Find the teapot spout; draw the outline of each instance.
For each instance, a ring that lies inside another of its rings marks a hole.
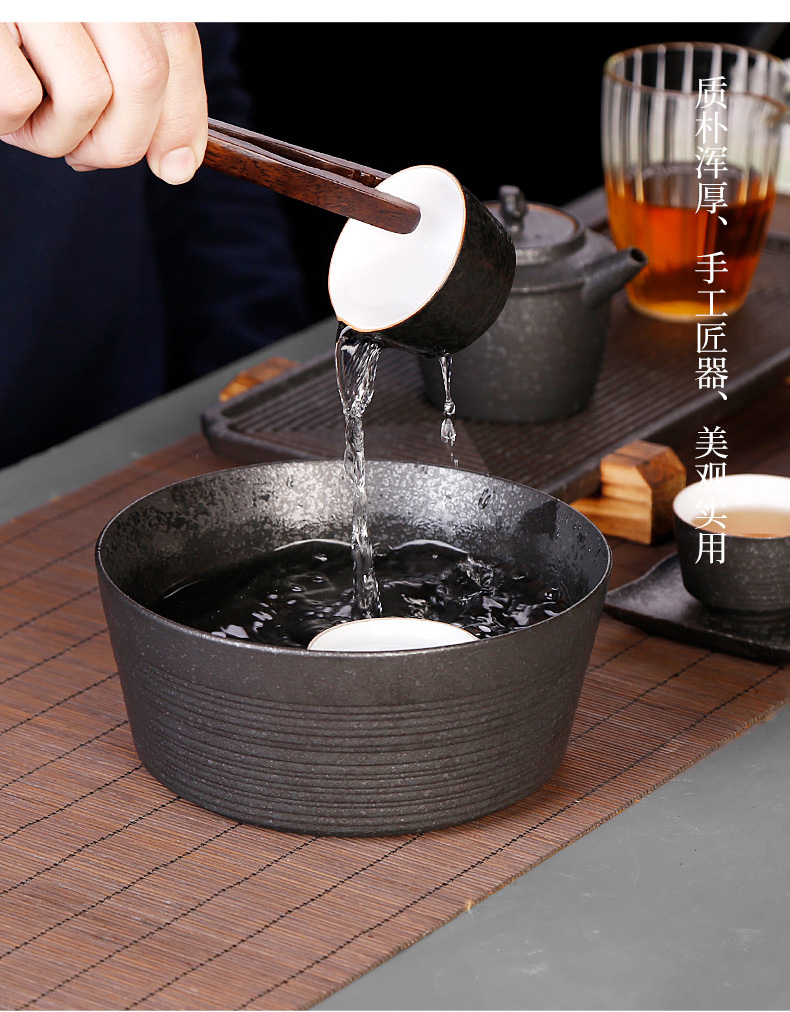
[[[594,306],[608,299],[641,271],[648,261],[647,254],[635,247],[628,247],[617,251],[591,265],[588,271],[588,276],[584,284],[582,295],[583,302],[588,306]]]

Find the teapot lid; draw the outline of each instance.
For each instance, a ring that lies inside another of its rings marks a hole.
[[[486,204],[490,211],[508,230],[516,250],[516,266],[549,263],[566,257],[576,252],[585,243],[585,228],[581,221],[573,215],[559,208],[549,205],[528,202],[517,186],[502,186],[499,190],[499,201]]]

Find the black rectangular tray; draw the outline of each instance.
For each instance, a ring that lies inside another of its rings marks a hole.
[[[528,484],[568,501],[597,491],[601,457],[636,439],[673,444],[694,434],[702,426],[718,423],[790,373],[790,243],[782,236],[769,238],[745,307],[727,321],[727,401],[715,391],[697,389],[696,329],[693,323],[668,323],[644,317],[631,309],[623,292],[613,299],[611,326],[602,370],[591,406],[574,417],[541,424],[519,424],[464,421],[458,405],[456,456],[462,467]],[[202,413],[203,430],[213,450],[226,457],[243,462],[283,459],[342,457],[344,447],[343,418],[336,386],[332,350],[325,355]],[[415,356],[387,348],[381,356],[374,397],[365,415],[366,453],[369,459],[394,459],[435,464],[451,464],[447,448],[440,440],[440,413],[423,398],[422,379]]]
[[[753,616],[722,612],[707,608],[688,593],[683,584],[678,555],[670,555],[639,578],[612,591],[606,597],[605,611],[619,620],[643,629],[650,633],[715,651],[728,653],[770,663],[790,662],[790,614]]]

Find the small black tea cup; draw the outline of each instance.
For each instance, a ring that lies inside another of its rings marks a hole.
[[[684,585],[689,593],[708,607],[748,615],[790,613],[790,478],[776,475],[756,474],[736,474],[709,481],[700,481],[687,486],[674,500],[674,517],[678,555]],[[769,510],[787,514],[787,533],[762,536],[728,533],[726,525],[734,526],[739,510]]]

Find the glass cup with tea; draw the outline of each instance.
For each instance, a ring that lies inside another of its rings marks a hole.
[[[731,315],[744,303],[761,253],[775,199],[775,183],[782,125],[787,116],[787,73],[782,61],[768,54],[738,46],[696,43],[669,43],[636,48],[610,56],[605,65],[602,104],[602,153],[611,232],[617,247],[636,246],[646,252],[649,264],[627,287],[630,304],[645,315],[675,321],[691,321],[713,313]],[[709,264],[720,268],[709,285],[703,270]],[[713,302],[708,290],[718,293]]]

